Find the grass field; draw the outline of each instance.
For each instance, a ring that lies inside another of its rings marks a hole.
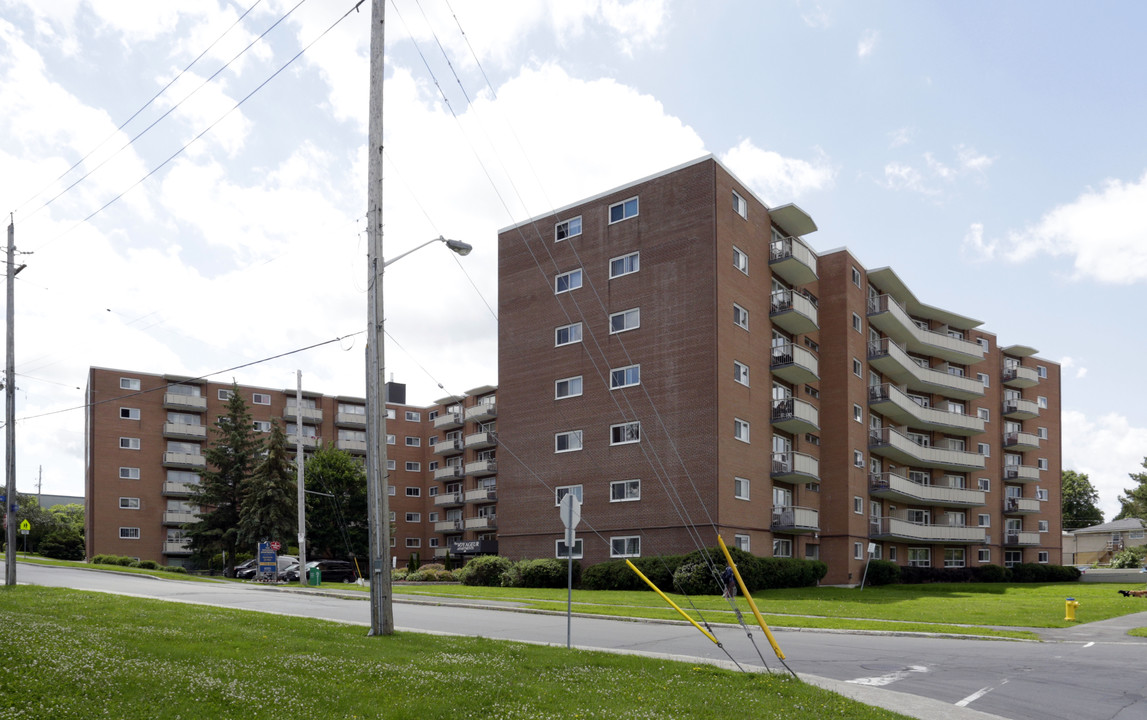
[[[866,706],[784,676],[736,673],[707,666],[479,639],[401,633],[385,638],[366,638],[365,628],[312,620],[33,586],[0,587],[0,718],[87,719],[93,717],[141,719],[385,718],[389,720],[466,720],[479,718],[561,720],[746,717],[784,720],[891,720],[905,716]]]

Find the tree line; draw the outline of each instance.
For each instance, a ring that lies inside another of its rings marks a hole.
[[[1062,475],[1061,495],[1062,505],[1062,522],[1064,528],[1070,530],[1094,526],[1104,523],[1103,512],[1098,508],[1099,494],[1090,481],[1088,475],[1070,470],[1065,470]],[[1136,518],[1147,520],[1147,472],[1129,473],[1130,479],[1134,482],[1133,486],[1126,489],[1118,498],[1121,508],[1113,520]],[[1147,471],[1147,456],[1141,466]]]

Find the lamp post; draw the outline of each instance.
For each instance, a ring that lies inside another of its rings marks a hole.
[[[393,622],[390,569],[391,564],[386,429],[386,395],[384,342],[383,281],[385,268],[400,259],[435,242],[441,242],[463,257],[473,249],[468,243],[439,236],[389,260],[382,260],[381,224],[370,227],[373,233],[368,264],[371,269],[369,289],[367,368],[367,461],[368,519],[370,543],[369,571],[370,575],[371,625],[370,636],[393,634]]]

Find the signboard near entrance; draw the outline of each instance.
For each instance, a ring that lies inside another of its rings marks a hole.
[[[260,576],[274,577],[277,573],[278,568],[277,557],[276,553],[267,542],[260,542],[258,550],[258,566],[257,571]]]
[[[451,554],[458,555],[497,554],[498,549],[496,540],[456,540],[450,542],[449,549]]]

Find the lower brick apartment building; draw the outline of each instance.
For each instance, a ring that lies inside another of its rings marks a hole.
[[[166,565],[191,565],[191,557],[181,526],[194,520],[197,509],[190,502],[215,418],[225,413],[231,385],[178,376],[142,373],[138,371],[90,368],[87,389],[85,494],[87,555],[114,554],[153,560]],[[388,459],[391,520],[397,528],[392,541],[393,555],[401,566],[416,551],[423,561],[444,557],[449,549],[456,555],[496,551],[496,464],[494,444],[497,410],[495,386],[478,387],[463,396],[449,397],[432,406],[406,405],[404,385],[388,382]],[[272,419],[283,424],[291,447],[301,431],[305,452],[325,441],[366,460],[366,399],[304,392],[301,406],[296,404],[296,390],[239,386],[258,432],[270,433]]]
[[[609,558],[678,553],[716,544],[716,535],[756,555],[823,559],[829,566],[827,583],[858,583],[870,545],[874,556],[910,565],[947,567],[1060,561],[1060,368],[1021,344],[1001,346],[979,321],[922,303],[891,268],[866,269],[847,248],[817,254],[803,237],[818,229],[809,215],[792,204],[769,209],[713,157],[706,157],[505,229],[499,233],[499,445],[517,461],[503,465],[498,482],[503,501],[498,531],[501,554],[514,558],[565,556],[557,503],[566,492],[581,496],[583,524],[572,552],[590,565]]]

